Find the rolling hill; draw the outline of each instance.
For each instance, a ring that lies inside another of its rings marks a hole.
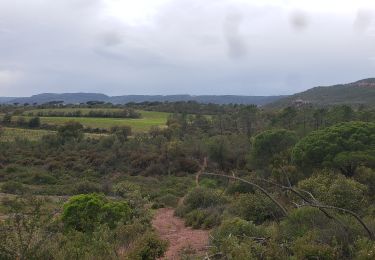
[[[375,78],[368,78],[370,79],[365,79],[355,82],[347,84],[340,84],[332,86],[325,87],[321,86],[312,88],[302,92],[277,100],[266,105],[265,107],[270,108],[280,108],[292,105],[296,103],[307,103],[318,106],[337,105],[343,104],[354,105],[364,105],[375,106]]]
[[[10,98],[0,98],[0,103],[17,103],[22,104],[27,103],[31,104],[36,103],[41,104],[53,101],[64,101],[64,103],[76,104],[79,103],[85,103],[88,101],[100,101],[109,102],[115,104],[123,104],[131,102],[139,103],[147,101],[152,102],[158,101],[162,102],[167,101],[171,102],[182,101],[195,101],[201,103],[230,104],[230,103],[237,104],[249,104],[264,105],[286,96],[247,96],[225,95],[200,95],[196,96],[188,95],[134,95],[112,96],[108,96],[103,94],[93,93],[65,93],[63,94],[47,93],[35,95],[30,97]]]

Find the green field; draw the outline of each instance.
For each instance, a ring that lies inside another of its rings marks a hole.
[[[108,129],[114,126],[130,126],[134,132],[145,132],[149,130],[152,126],[164,127],[166,123],[169,113],[149,111],[137,111],[141,113],[142,117],[138,119],[120,118],[101,118],[79,117],[40,117],[42,124],[61,125],[69,121],[74,121],[79,122],[86,127]],[[37,110],[31,110],[24,113],[26,115],[30,112],[36,113],[42,111],[44,111],[41,109]],[[71,109],[60,109],[67,111],[76,111],[77,109]],[[87,113],[90,109],[79,109]]]

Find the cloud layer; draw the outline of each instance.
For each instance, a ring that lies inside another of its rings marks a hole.
[[[375,76],[375,8],[370,1],[347,1],[337,9],[337,0],[296,1],[250,0],[158,0],[149,1],[111,0],[20,0],[0,1],[0,96],[22,96],[45,92],[100,92],[112,95],[131,94],[228,94],[265,95],[294,93],[316,85],[326,85]]]

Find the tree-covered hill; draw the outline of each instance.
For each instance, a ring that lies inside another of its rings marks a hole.
[[[310,89],[303,92],[292,95],[281,99],[266,105],[267,107],[272,108],[280,108],[288,106],[295,104],[301,104],[308,103],[319,106],[336,105],[342,104],[355,105],[366,105],[375,106],[375,78],[370,78],[347,84],[340,84],[332,86],[326,87],[321,86]]]

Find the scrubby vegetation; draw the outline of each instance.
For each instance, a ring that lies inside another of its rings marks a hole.
[[[0,259],[156,259],[163,255],[168,246],[152,228],[151,221],[154,210],[163,207],[175,207],[175,213],[193,228],[210,230],[211,238],[207,253],[210,259],[373,259],[375,240],[375,112],[371,108],[342,106],[319,108],[308,106],[290,107],[279,110],[264,110],[254,106],[232,105],[205,105],[187,102],[175,104],[128,104],[133,109],[157,110],[171,113],[164,127],[152,127],[147,133],[135,131],[129,126],[116,126],[108,129],[105,136],[94,137],[84,134],[87,129],[78,121],[56,125],[55,131],[48,131],[37,138],[9,137],[9,126],[17,116],[31,110],[48,108],[7,106],[1,107],[3,126],[0,130],[0,188],[1,192],[0,221]],[[40,127],[35,119],[26,126],[28,131],[43,131],[28,129]],[[94,104],[95,109],[108,109],[107,105]]]

